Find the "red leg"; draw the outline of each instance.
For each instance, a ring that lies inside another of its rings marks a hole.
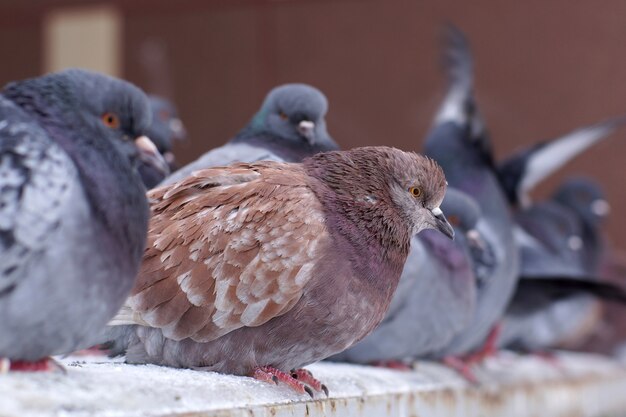
[[[467,364],[473,364],[482,362],[489,357],[496,355],[497,351],[497,343],[501,333],[502,327],[502,323],[497,323],[493,327],[488,336],[481,349],[465,357],[464,360]]]
[[[447,356],[442,359],[443,364],[454,370],[462,376],[469,382],[473,384],[478,384],[478,380],[474,374],[470,367],[470,363],[461,358],[452,356]]]
[[[49,371],[50,369],[47,359],[43,359],[35,362],[17,361],[11,361],[10,366],[10,371],[21,371],[28,372],[45,371]]]
[[[296,369],[291,371],[291,376],[295,379],[313,388],[314,390],[319,392],[322,391],[328,396],[329,394],[328,388],[318,380],[314,378],[311,372],[305,369],[299,368],[301,369]]]
[[[270,366],[256,367],[252,376],[256,379],[267,382],[277,382],[279,381],[284,383],[297,392],[302,394],[307,392],[313,399],[313,392],[310,387],[292,377],[288,374]]]
[[[20,372],[43,372],[55,370],[65,370],[62,366],[50,358],[45,358],[37,361],[26,361],[18,360],[10,361],[9,371]]]

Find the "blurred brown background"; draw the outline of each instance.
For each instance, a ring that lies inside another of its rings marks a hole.
[[[322,89],[330,99],[329,131],[343,147],[381,143],[418,151],[443,93],[444,81],[438,66],[438,44],[442,22],[453,22],[468,34],[475,55],[478,100],[489,124],[497,154],[502,157],[518,147],[536,140],[557,136],[579,126],[626,112],[626,2],[615,0],[598,3],[561,0],[513,2],[490,0],[471,1],[307,0],[258,1],[246,0],[120,0],[107,2],[59,0],[1,0],[0,5],[0,84],[68,65],[86,65],[127,78],[150,92],[162,94],[176,101],[192,140],[176,149],[183,163],[229,138],[247,122],[271,86],[294,81],[310,83]],[[605,184],[613,209],[609,231],[615,244],[626,248],[626,199],[622,160],[626,150],[626,131],[622,131],[571,164],[539,191],[541,196],[566,175],[577,172],[593,176]]]

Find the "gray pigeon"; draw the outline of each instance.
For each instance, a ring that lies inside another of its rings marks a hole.
[[[493,252],[493,258],[490,266],[483,269],[478,286],[476,310],[470,325],[453,339],[447,346],[436,353],[437,357],[466,354],[481,347],[496,324],[503,315],[516,286],[519,264],[519,253],[513,237],[513,224],[508,203],[495,172],[495,168],[490,142],[473,97],[473,75],[471,54],[464,34],[450,26],[446,32],[447,40],[446,61],[450,83],[447,95],[425,144],[425,153],[437,161],[443,168],[450,185],[474,197],[480,206],[483,215],[476,228]]]
[[[150,95],[149,98],[152,115],[151,122],[145,133],[153,142],[156,146],[159,152],[167,162],[170,170],[172,172],[178,168],[173,151],[174,142],[184,140],[188,137],[186,130],[173,103],[166,99],[155,95]],[[165,173],[155,169],[151,166],[146,164],[139,165],[139,172],[146,187],[149,189],[157,185],[166,177],[169,172]]]
[[[581,334],[580,327],[595,310],[595,304],[589,295],[596,295],[597,286],[605,285],[597,282],[600,260],[604,255],[605,248],[600,229],[601,224],[609,210],[609,206],[600,187],[591,180],[576,178],[567,181],[557,189],[551,200],[517,212],[517,220],[521,227],[516,235],[522,254],[522,280],[504,321],[501,343],[506,346],[530,351],[544,349]],[[571,282],[567,284],[554,278],[576,278],[581,280],[579,289]],[[555,288],[559,283],[561,287],[555,294]]]
[[[247,126],[225,145],[207,152],[195,161],[182,168],[168,177],[161,185],[172,184],[186,177],[196,170],[218,166],[223,166],[235,162],[253,162],[261,160],[269,160],[291,162],[299,162],[304,158],[324,151],[339,150],[338,146],[327,132],[325,118],[328,108],[327,98],[318,89],[304,84],[287,84],[275,88],[267,95],[260,109]]]
[[[476,300],[476,283],[469,251],[470,246],[481,246],[478,233],[474,228],[480,217],[480,209],[474,200],[463,193],[449,187],[441,207],[455,230],[455,241],[451,241],[438,233],[427,230],[411,239],[411,249],[395,294],[385,318],[373,332],[351,348],[331,358],[331,360],[361,363],[386,363],[392,365],[397,361],[412,362],[446,346],[455,335],[468,325],[473,314]]]
[[[589,274],[595,274],[599,271],[600,263],[607,250],[601,227],[610,211],[610,204],[606,201],[606,196],[600,185],[593,180],[577,176],[566,181],[557,189],[552,198],[557,202],[574,211],[582,222],[582,239],[585,244],[582,253],[584,268]]]
[[[502,331],[499,342],[501,346],[530,351],[540,350],[552,346],[567,335],[573,333],[588,310],[590,302],[577,291],[572,294],[580,296],[564,298],[560,293],[554,297],[548,283],[546,288],[540,285],[547,279],[552,283],[559,277],[585,279],[590,274],[585,269],[581,260],[584,243],[582,237],[581,222],[572,211],[553,201],[544,201],[516,213],[516,240],[520,248],[521,257],[520,282],[503,321]]]
[[[135,166],[140,158],[162,170],[167,167],[152,143],[143,134],[150,117],[147,96],[128,82],[84,70],[73,69],[6,85],[0,96],[0,318],[0,358],[10,359],[12,369],[43,369],[47,363],[46,356],[72,352],[100,331],[121,306],[133,285],[145,244],[148,219],[148,207],[143,186]]]
[[[157,188],[149,193],[153,212],[144,259],[137,284],[109,330],[112,352],[125,353],[127,362],[197,368],[231,374],[252,376],[266,381],[281,380],[300,392],[323,389],[320,383],[298,368],[345,350],[373,330],[385,315],[408,255],[411,237],[424,229],[435,228],[452,238],[453,230],[440,209],[447,183],[437,163],[423,156],[385,147],[371,147],[317,154],[299,164],[268,161],[201,170],[177,184]]]

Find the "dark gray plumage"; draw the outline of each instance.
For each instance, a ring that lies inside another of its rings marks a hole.
[[[267,95],[260,109],[247,126],[225,145],[207,152],[195,161],[182,168],[168,177],[161,185],[171,184],[184,178],[196,170],[217,166],[223,166],[235,162],[252,162],[262,160],[270,160],[290,162],[299,162],[304,158],[319,152],[338,150],[338,146],[327,132],[325,117],[328,109],[327,99],[318,89],[304,84],[287,84],[275,88]]]
[[[450,80],[448,92],[425,145],[425,153],[439,162],[445,172],[450,185],[474,197],[480,206],[483,215],[476,228],[493,251],[492,263],[480,272],[485,275],[479,281],[476,310],[471,325],[453,339],[447,347],[438,352],[439,356],[465,354],[479,347],[497,322],[501,318],[514,291],[518,275],[519,255],[512,233],[513,225],[508,203],[497,178],[489,139],[472,94],[473,82],[472,57],[465,37],[457,29],[450,27],[447,32],[446,62]]]
[[[576,328],[581,320],[581,312],[587,312],[587,301],[579,297],[566,299],[560,293],[556,298],[551,290],[555,278],[562,277],[584,279],[589,275],[580,260],[584,245],[580,222],[572,211],[552,201],[544,201],[516,213],[516,240],[520,248],[521,255],[520,282],[503,321],[502,331],[499,343],[502,346],[526,350],[538,350],[552,346]],[[550,282],[543,288],[541,282],[545,283],[546,279]]]
[[[133,285],[145,244],[148,213],[145,191],[136,169],[137,159],[142,158],[164,169],[164,161],[158,157],[155,147],[143,137],[133,142],[148,127],[150,115],[146,96],[137,88],[126,82],[88,71],[73,69],[7,85],[0,96],[0,318],[0,356],[15,361],[36,361],[53,354],[70,353],[98,333],[119,308]]]
[[[607,201],[606,196],[601,186],[593,180],[581,177],[575,177],[566,181],[557,189],[552,197],[558,203],[575,212],[581,222],[582,230],[581,236],[584,243],[582,255],[584,269],[591,274],[597,273],[602,259],[605,255],[607,248],[601,227],[610,211],[610,205]]]
[[[480,208],[472,198],[449,187],[441,207],[455,229],[455,241],[451,241],[439,233],[423,232],[411,239],[411,249],[395,294],[385,318],[373,332],[351,348],[331,358],[331,360],[363,363],[409,361],[424,357],[446,346],[456,334],[468,325],[473,314],[476,300],[476,280],[473,272],[470,246],[480,246],[478,232],[474,229],[480,217]]]
[[[423,229],[435,228],[452,238],[453,232],[440,209],[446,186],[443,173],[434,161],[419,155],[384,147],[366,147],[351,150],[321,153],[304,160],[302,164],[267,161],[199,171],[180,183],[158,188],[149,193],[153,212],[146,251],[138,282],[125,307],[111,324],[114,352],[126,352],[127,361],[135,363],[154,363],[178,367],[200,367],[208,370],[263,378],[306,365],[342,351],[369,333],[382,320],[398,282],[409,250],[410,238]]]

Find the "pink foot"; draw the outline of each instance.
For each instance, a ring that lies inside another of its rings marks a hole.
[[[308,386],[294,378],[290,375],[271,366],[256,367],[253,372],[253,378],[266,382],[270,382],[275,383],[282,382],[298,393],[302,394],[307,393],[312,399],[314,396],[312,389]]]
[[[475,352],[464,357],[463,361],[468,364],[474,364],[483,362],[484,360],[497,354],[497,343],[501,333],[502,329],[502,323],[496,323],[490,332],[482,348]]]
[[[473,384],[478,384],[478,380],[474,374],[471,368],[471,364],[462,358],[452,356],[448,356],[442,359],[443,364],[450,368],[454,370],[458,373],[469,382]]]
[[[56,370],[60,370],[65,372],[65,369],[59,364],[50,358],[45,358],[37,361],[31,361],[33,362],[19,360],[10,361],[9,367],[9,371],[18,372],[44,372]]]
[[[104,356],[107,354],[107,350],[102,347],[104,346],[100,345],[98,345],[85,349],[73,352],[71,356]]]
[[[328,388],[318,380],[314,378],[311,372],[305,369],[299,368],[301,369],[296,369],[291,371],[291,377],[309,386],[318,392],[323,391],[328,397],[329,393]]]

